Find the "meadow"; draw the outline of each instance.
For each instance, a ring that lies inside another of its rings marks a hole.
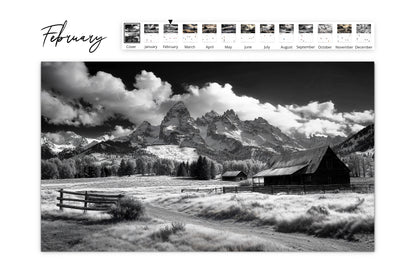
[[[186,178],[163,176],[141,176],[136,175],[128,177],[115,177],[84,179],[46,180],[41,183],[42,251],[372,251],[374,247],[374,193],[323,193],[300,195],[291,195],[281,194],[269,195],[251,192],[234,194],[208,193],[200,192],[182,193],[181,190],[194,188],[205,189],[236,185],[236,183],[217,180],[199,181]],[[57,190],[62,188],[73,191],[93,191],[121,193],[139,200],[143,203],[146,211],[145,216],[140,220],[128,222],[114,222],[108,214],[97,212],[84,213],[66,209],[61,213],[56,206]]]

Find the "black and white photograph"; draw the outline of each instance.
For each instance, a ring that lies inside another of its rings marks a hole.
[[[236,31],[236,24],[221,24],[221,32],[224,33],[234,33],[235,35]]]
[[[299,33],[309,33],[309,34],[313,33],[313,24],[299,24],[298,26],[299,30]]]
[[[356,27],[356,32],[360,34],[360,33],[367,34],[371,34],[371,24],[357,24]]]
[[[178,24],[164,24],[164,33],[167,34],[172,33],[177,34],[178,32]]]
[[[140,43],[140,23],[125,23],[124,26],[124,43]]]
[[[337,33],[342,34],[351,34],[352,32],[352,24],[337,24]]]
[[[275,25],[273,24],[260,24],[260,33],[274,33],[275,27]]]
[[[255,33],[255,24],[241,24],[241,33],[246,33],[250,34]]]
[[[202,24],[202,33],[217,33],[217,25],[215,24]]]
[[[147,34],[159,33],[159,24],[144,24],[144,33]]]
[[[45,252],[120,251],[188,251],[357,252],[374,252],[374,224],[375,220],[374,171],[374,62],[41,62],[41,188],[41,250]]]
[[[320,34],[331,33],[333,32],[333,28],[332,24],[318,24],[318,33]]]
[[[284,34],[289,34],[294,33],[294,24],[279,24],[279,33]]]
[[[197,33],[197,24],[183,24],[183,33]]]

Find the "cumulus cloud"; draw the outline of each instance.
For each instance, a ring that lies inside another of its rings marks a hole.
[[[258,117],[263,117],[271,123],[285,130],[301,126],[298,121],[302,118],[290,111],[282,105],[275,106],[269,103],[262,103],[256,98],[245,96],[239,96],[232,90],[232,86],[230,84],[226,84],[223,86],[217,83],[210,83],[201,88],[195,86],[191,86],[188,88],[189,94],[176,95],[172,97],[172,100],[177,101],[183,101],[193,116],[200,116],[209,111],[214,110],[219,113],[222,113],[229,109],[233,109],[242,120],[251,120]]]
[[[312,119],[323,118],[332,121],[342,122],[344,119],[341,113],[337,113],[333,102],[329,101],[321,103],[315,101],[303,106],[295,105],[288,105],[287,108],[294,113],[299,115],[303,118],[308,119]]]
[[[89,110],[81,109],[77,112],[68,115],[64,118],[60,117],[52,119],[51,114],[46,108],[42,110],[42,115],[51,119],[51,123],[57,123],[68,124],[72,119],[76,124],[93,125],[100,125],[104,121],[116,115],[121,115],[133,123],[138,124],[144,120],[155,123],[162,120],[161,110],[161,103],[167,100],[172,93],[171,85],[157,77],[151,72],[143,71],[136,76],[135,89],[131,90],[127,90],[121,79],[113,76],[105,72],[98,72],[93,76],[90,75],[85,64],[72,62],[66,63],[53,63],[42,63],[42,86],[44,91],[52,95],[52,91],[57,92],[61,98],[66,100],[62,104],[66,106],[78,106],[80,99],[90,104],[92,108]]]
[[[135,130],[133,129],[127,128],[121,127],[123,126],[116,125],[114,130],[111,133],[112,138],[116,138],[126,136],[130,134]]]
[[[253,97],[236,94],[230,84],[221,85],[215,82],[209,83],[201,87],[190,85],[187,89],[187,93],[174,95],[170,84],[162,80],[152,72],[142,71],[135,76],[134,89],[127,90],[122,80],[104,72],[98,72],[94,75],[90,75],[84,63],[53,63],[42,63],[42,113],[52,124],[83,125],[100,125],[108,119],[115,116],[120,115],[134,124],[138,125],[145,120],[155,125],[159,125],[168,109],[177,101],[183,101],[193,117],[198,117],[212,110],[222,113],[229,109],[233,109],[242,120],[251,120],[258,117],[262,117],[288,134],[299,132],[307,136],[314,135],[347,136],[350,132],[354,132],[374,120],[374,112],[370,110],[345,113],[337,111],[334,103],[330,101],[320,103],[316,101],[303,105],[273,105],[269,103],[263,103]],[[113,132],[115,137],[124,135],[132,131],[117,125]]]
[[[353,122],[364,124],[368,123],[369,122],[373,122],[374,120],[374,111],[370,110],[366,110],[362,112],[356,112],[344,113],[344,118],[345,118]]]

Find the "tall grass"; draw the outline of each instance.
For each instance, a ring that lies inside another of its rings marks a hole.
[[[217,220],[228,220],[252,222],[258,225],[270,225],[278,232],[292,233],[297,232],[322,237],[340,238],[354,241],[356,234],[374,234],[374,194],[361,194],[359,199],[355,193],[315,195],[267,195],[255,193],[244,193],[231,195],[202,195],[198,198],[186,199],[181,199],[180,195],[167,196],[163,201],[164,205],[170,205],[176,207],[180,210],[202,217]]]

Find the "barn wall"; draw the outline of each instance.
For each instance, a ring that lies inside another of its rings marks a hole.
[[[341,160],[331,151],[327,151],[322,159],[320,164],[317,170],[313,176],[313,180],[315,184],[350,184],[349,170]]]

